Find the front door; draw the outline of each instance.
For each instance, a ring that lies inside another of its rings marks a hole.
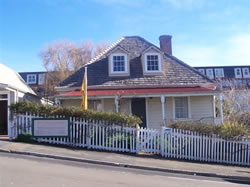
[[[145,98],[134,98],[133,100],[132,98],[131,106],[132,110],[132,114],[137,116],[141,118],[140,119],[142,120],[142,124],[141,122],[140,127],[144,127],[145,129],[146,125],[146,111],[145,102]]]
[[[8,116],[7,118],[8,114],[8,101],[2,100],[0,100],[0,135],[7,135],[8,133],[7,128],[8,130],[7,126],[8,128]]]

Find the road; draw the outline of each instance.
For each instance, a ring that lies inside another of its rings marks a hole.
[[[125,186],[148,187],[155,186],[160,187],[172,186],[170,187],[181,186],[187,187],[190,186],[194,187],[197,186],[207,187],[214,186],[212,187],[248,186],[246,185],[233,183],[225,181],[221,179],[215,179],[193,176],[194,177],[177,175],[160,172],[148,171],[124,168],[119,168],[115,167],[83,163],[68,161],[61,161],[52,159],[18,155],[7,153],[0,153],[0,187],[48,187],[67,186],[72,187],[76,186],[99,187],[110,187],[114,186],[116,187]]]

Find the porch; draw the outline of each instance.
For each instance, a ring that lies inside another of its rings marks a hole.
[[[199,121],[206,123],[215,124],[220,124],[223,120],[222,102],[222,98],[220,95],[210,94],[183,94],[161,95],[143,95],[105,96],[89,96],[88,101],[88,105],[89,109],[108,112],[108,111],[115,112],[120,112],[128,114],[133,114],[139,116],[143,122],[140,126],[147,128],[156,128],[158,129],[167,125],[168,124],[178,120]],[[63,106],[80,106],[81,101],[81,97],[76,97],[68,99],[64,98],[60,98],[60,104]],[[216,109],[215,102],[217,96],[220,102],[220,115],[216,116]]]

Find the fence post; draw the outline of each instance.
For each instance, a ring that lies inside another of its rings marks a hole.
[[[136,130],[136,154],[139,154],[140,148],[140,141],[139,143],[140,139],[140,127],[138,126]]]
[[[164,142],[165,137],[164,139],[165,129],[167,128],[163,127],[162,126],[161,133],[161,137],[160,135],[161,143],[160,150],[161,156],[164,156],[164,145],[165,147]]]

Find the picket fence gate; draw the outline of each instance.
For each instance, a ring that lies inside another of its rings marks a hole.
[[[250,142],[246,139],[236,140],[224,138],[220,138],[215,135],[206,135],[185,130],[164,128],[159,129],[134,128],[118,125],[106,125],[104,121],[100,121],[77,119],[71,116],[70,121],[70,134],[68,138],[35,138],[36,141],[41,142],[45,142],[51,144],[56,144],[93,149],[122,152],[135,153],[142,152],[161,155],[162,157],[187,160],[218,163],[234,165],[250,166]],[[16,138],[22,134],[31,134],[32,130],[32,118],[43,118],[38,116],[29,114],[23,115],[16,115],[13,121],[11,131],[11,136]],[[64,116],[57,116],[54,118],[61,118]]]

